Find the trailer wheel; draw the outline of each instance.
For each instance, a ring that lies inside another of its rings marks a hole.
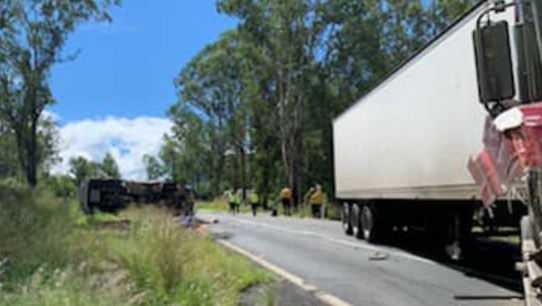
[[[351,222],[350,205],[347,203],[343,203],[341,214],[342,226],[344,231],[346,235],[352,235],[353,233]]]
[[[368,242],[374,242],[374,216],[373,209],[370,208],[370,206],[366,205],[362,207],[361,214],[361,219],[362,233],[363,239],[364,239]]]
[[[383,222],[375,206],[370,204],[363,206],[361,210],[360,222],[362,231],[362,236],[367,242],[374,243],[380,242],[386,239],[387,233],[392,228],[387,226]]]
[[[357,238],[363,239],[363,231],[361,225],[360,219],[361,215],[361,210],[360,205],[357,204],[353,204],[352,207],[350,215],[350,220],[352,228],[353,235]]]

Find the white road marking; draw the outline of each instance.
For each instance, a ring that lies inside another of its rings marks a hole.
[[[301,278],[265,260],[260,257],[253,254],[229,242],[222,240],[218,240],[218,242],[227,248],[232,250],[242,255],[247,257],[256,263],[260,265],[303,289],[304,290],[313,293],[315,297],[324,303],[330,306],[352,306],[348,303],[335,296],[307,283]]]
[[[286,228],[268,224],[267,223],[257,222],[235,218],[231,218],[231,220],[241,223],[248,224],[254,226],[269,228],[274,230],[292,234],[311,236],[317,237],[333,243],[342,245],[354,248],[358,248],[373,252],[379,251],[380,252],[384,252],[397,257],[400,257],[416,261],[421,262],[426,264],[437,265],[434,261],[421,257],[408,253],[371,245],[365,243],[359,242],[354,242],[342,239],[332,238],[325,235],[320,234],[316,232],[303,230],[303,231],[286,229]]]

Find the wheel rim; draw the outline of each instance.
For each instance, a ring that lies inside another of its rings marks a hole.
[[[372,231],[374,224],[373,215],[371,210],[368,206],[364,206],[362,210],[362,220],[363,236],[366,240],[370,240],[371,239]]]
[[[348,207],[346,203],[343,207],[341,216],[343,229],[346,231],[349,227],[349,220],[350,222],[348,215]]]
[[[359,216],[360,210],[358,205],[356,204],[355,204],[352,209],[351,220],[352,228],[354,235],[358,236],[360,231],[359,220]]]

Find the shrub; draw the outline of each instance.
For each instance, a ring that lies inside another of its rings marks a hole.
[[[0,306],[57,306],[61,305],[78,306],[108,306],[125,305],[129,300],[127,295],[117,295],[104,284],[93,283],[82,277],[82,271],[78,271],[70,268],[58,269],[51,271],[45,268],[41,268],[36,270],[33,274],[14,290],[7,292],[0,292]]]
[[[217,245],[210,239],[194,232],[181,228],[166,212],[150,207],[139,209],[130,209],[125,213],[132,221],[131,231],[125,236],[110,237],[109,244],[113,252],[108,255],[112,258],[116,258],[129,272],[136,285],[147,293],[146,297],[148,305],[234,305],[238,303],[239,294],[243,289],[260,282],[264,282],[270,279],[268,274],[240,256],[226,252],[223,248]]]
[[[2,231],[0,231],[0,258],[8,257],[12,264],[11,274],[16,277],[18,273],[25,274],[36,269],[46,261],[51,268],[62,267],[70,261],[70,254],[67,243],[74,226],[73,210],[65,204],[57,202],[49,195],[44,193],[34,196],[32,191],[28,190],[24,193],[20,192],[13,192],[10,196],[0,197],[0,224],[2,224]]]
[[[28,190],[20,193],[14,192],[10,198],[0,198],[0,223],[3,229],[0,233],[0,306],[17,305],[104,305],[187,305],[237,305],[241,290],[259,282],[267,281],[269,276],[242,257],[229,253],[205,236],[182,228],[166,211],[153,207],[131,208],[117,217],[101,216],[89,218],[82,215],[74,201],[61,201],[45,193],[35,193]],[[109,223],[128,218],[129,226],[120,228],[100,227],[105,217]],[[8,267],[2,263],[4,258],[10,258]]]

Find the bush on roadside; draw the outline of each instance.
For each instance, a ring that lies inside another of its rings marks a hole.
[[[120,264],[127,269],[138,288],[146,293],[146,301],[148,305],[234,305],[238,303],[239,294],[244,288],[270,279],[268,274],[237,255],[227,253],[224,249],[200,234],[180,228],[178,224],[163,211],[148,207],[143,209],[131,210],[126,213],[132,221],[131,229],[128,235],[112,237],[108,244],[111,248],[110,258],[120,260]]]
[[[38,196],[34,196],[32,191],[28,190],[23,193],[19,191],[11,191],[11,196],[0,197],[0,223],[2,227],[0,234],[0,258],[9,258],[11,263],[10,276],[15,277],[27,274],[41,266],[45,261],[52,268],[62,267],[70,261],[70,253],[67,247],[70,236],[74,226],[73,210],[65,204],[56,202],[52,196],[43,193]]]
[[[109,306],[125,304],[129,301],[125,291],[121,294],[112,294],[109,289],[102,286],[99,280],[93,280],[85,261],[93,251],[91,246],[96,243],[96,236],[75,223],[82,217],[74,201],[61,201],[43,190],[31,190],[21,186],[4,184],[0,188],[0,223],[2,227],[0,234],[0,306],[27,305],[55,305],[98,305]],[[85,239],[93,236],[95,239]]]
[[[52,175],[41,179],[39,188],[43,189],[48,190],[53,193],[57,197],[67,199],[65,198],[75,197],[77,194],[77,187],[75,184],[74,180],[70,177],[66,175]]]
[[[83,271],[68,268],[52,270],[44,268],[38,268],[30,277],[26,279],[16,288],[12,290],[2,292],[0,289],[0,306],[56,306],[60,305],[81,306],[109,306],[126,305],[130,300],[126,294],[117,294],[104,284],[90,281],[85,277]]]
[[[229,253],[202,234],[184,229],[164,210],[152,207],[132,208],[118,216],[100,215],[89,217],[82,215],[75,201],[61,200],[43,191],[11,190],[8,197],[0,197],[0,280],[0,306],[23,305],[104,305],[165,305],[237,305],[241,291],[250,286],[270,279],[268,274],[238,255]],[[126,227],[100,226],[127,219],[131,220]]]

